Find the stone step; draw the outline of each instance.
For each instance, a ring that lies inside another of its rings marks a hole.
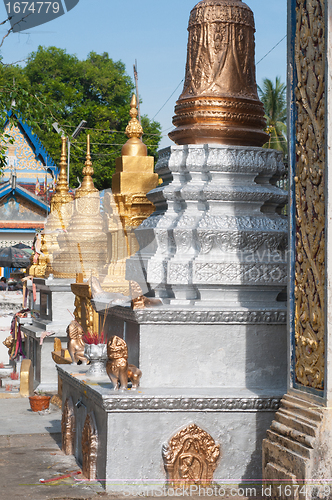
[[[279,445],[286,449],[292,449],[297,453],[302,456],[309,458],[310,456],[310,449],[305,446],[302,444],[292,440],[285,436],[282,436],[269,429],[267,431],[267,439],[271,442],[277,443]]]
[[[268,463],[274,464],[287,470],[290,475],[293,474],[298,475],[298,467],[301,462],[305,467],[306,456],[303,456],[299,450],[292,449],[292,442],[291,448],[283,446],[277,442],[272,442],[268,439],[263,439],[263,479],[268,480],[269,478],[264,474],[265,468]]]
[[[272,423],[270,428],[275,431],[275,432],[287,437],[310,448],[314,447],[315,438],[304,434],[304,433],[294,429],[275,420]]]
[[[275,420],[291,428],[309,436],[315,436],[317,429],[317,425],[314,424],[307,419],[302,418],[298,418],[298,416],[293,413],[288,411],[283,408],[281,408],[275,416]]]
[[[281,406],[286,409],[293,410],[295,411],[297,415],[300,415],[310,420],[320,422],[322,419],[322,415],[319,410],[318,406],[316,411],[312,403],[309,404],[306,400],[286,394],[282,400]]]

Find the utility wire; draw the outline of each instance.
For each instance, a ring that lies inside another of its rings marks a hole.
[[[171,98],[182,83],[184,81],[184,77],[170,96],[166,101],[164,104],[158,111],[154,116],[152,119],[152,122],[155,118],[164,107]]]
[[[270,49],[271,50],[267,52],[256,64],[256,66],[264,59],[279,45],[287,36],[286,34],[279,42]]]

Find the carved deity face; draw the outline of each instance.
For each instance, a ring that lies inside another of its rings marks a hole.
[[[128,351],[126,343],[124,340],[116,336],[112,336],[108,342],[107,347],[107,354],[109,359],[116,359],[123,358],[127,359],[128,357]]]

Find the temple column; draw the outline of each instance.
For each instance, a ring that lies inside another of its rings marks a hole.
[[[288,390],[263,443],[263,476],[267,484],[271,479],[272,498],[331,498],[332,488],[331,483],[324,483],[331,477],[332,459],[332,421],[331,400],[332,326],[330,316],[332,301],[332,272],[331,267],[332,247],[329,243],[332,226],[332,187],[328,167],[332,160],[331,146],[332,142],[331,127],[331,40],[328,35],[331,31],[332,5],[330,1],[319,0],[312,2],[301,0],[288,0],[289,15],[288,28],[289,51],[288,62],[290,109],[289,123],[290,163],[290,248],[289,269],[290,275],[289,298],[289,371]]]

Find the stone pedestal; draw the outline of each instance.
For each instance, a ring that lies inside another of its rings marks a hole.
[[[164,305],[139,310],[117,307],[108,310],[104,328],[106,336],[116,335],[125,339],[129,353],[129,363],[135,363],[142,371],[142,389],[155,398],[166,392],[170,401],[159,409],[158,416],[154,415],[154,406],[140,406],[148,415],[138,415],[135,421],[143,419],[150,430],[164,424],[170,438],[184,427],[194,424],[204,429],[223,450],[213,480],[232,479],[235,483],[261,478],[261,431],[268,420],[258,411],[255,417],[250,413],[258,408],[252,397],[275,402],[268,411],[278,408],[280,394],[286,389],[286,303],[279,300],[286,284],[286,219],[279,214],[279,209],[287,199],[287,194],[274,185],[283,168],[280,153],[259,148],[214,145],[172,146],[161,152],[156,170],[165,182],[147,195],[157,210],[135,230],[141,249],[127,261],[127,279],[132,279],[161,298]],[[146,455],[139,477],[148,478],[149,461]],[[141,464],[141,448],[134,443],[132,453]],[[162,445],[161,434],[151,440],[155,450]],[[177,399],[180,395],[190,395],[186,404]],[[126,467],[121,453],[118,471]],[[118,450],[125,445],[123,438],[118,436]],[[228,403],[235,412],[230,415],[226,410]],[[247,448],[246,455],[240,452],[245,441]],[[114,479],[112,467],[105,467]],[[112,481],[108,488],[117,492]],[[199,407],[203,413],[191,411]],[[264,412],[267,408],[264,403],[260,408]],[[131,470],[129,478],[137,477]],[[227,436],[220,430],[227,428]],[[210,394],[206,400],[202,394]]]
[[[56,365],[52,359],[52,353],[54,345],[54,337],[59,338],[63,343],[67,342],[66,328],[73,318],[74,302],[74,296],[71,291],[71,284],[75,280],[65,279],[46,279],[38,278],[33,280],[36,287],[36,301],[33,300],[32,285],[29,285],[29,308],[31,309],[33,317],[31,325],[25,325],[21,327],[22,331],[27,337],[25,341],[25,345],[27,357],[32,360],[34,375],[35,385],[38,384],[39,389],[52,391],[57,390],[57,378]],[[51,336],[45,336],[45,332],[52,332]],[[41,345],[41,337],[44,337]]]
[[[278,397],[286,386],[286,356],[287,342],[285,321],[286,310],[284,305],[278,309],[262,311],[238,311],[229,309],[222,310],[215,308],[185,306],[181,308],[173,306],[164,306],[141,310],[131,310],[127,308],[115,307],[107,315],[104,330],[108,337],[116,335],[124,339],[128,346],[129,362],[138,366],[142,371],[142,382],[145,388],[232,388],[236,391],[244,388],[266,392],[272,399]]]
[[[287,193],[274,185],[284,168],[281,154],[277,151],[254,147],[242,147],[205,144],[201,145],[173,146],[160,152],[156,170],[163,179],[164,183],[149,193],[148,197],[156,207],[156,211],[137,228],[135,232],[141,250],[127,262],[127,279],[138,281],[143,290],[151,289],[166,303],[187,304],[202,303],[222,307],[228,302],[236,309],[256,307],[268,308],[275,306],[276,298],[286,285],[286,266],[287,220],[278,213],[287,200]]]
[[[71,450],[80,464],[86,467],[84,460],[89,462],[89,470],[95,471],[93,478],[102,482],[107,492],[137,495],[142,492],[158,495],[162,490],[165,494],[172,483],[167,472],[168,467],[167,452],[171,439],[181,431],[190,433],[193,425],[208,435],[220,450],[213,476],[213,488],[228,490],[230,483],[240,483],[243,478],[255,479],[260,476],[260,442],[280,403],[278,393],[272,399],[262,390],[219,388],[167,388],[163,387],[145,388],[143,379],[142,386],[136,391],[117,392],[113,390],[109,379],[89,380],[85,367],[58,365],[57,369],[62,383],[63,427],[66,431],[66,439],[73,443]],[[84,437],[84,431],[88,427],[91,431],[88,443]],[[256,490],[259,494],[261,487],[257,482]],[[195,456],[203,459],[198,452]]]

